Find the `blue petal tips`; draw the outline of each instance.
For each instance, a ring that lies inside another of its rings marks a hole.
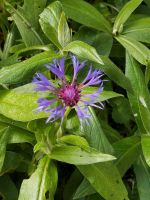
[[[58,87],[54,86],[44,75],[40,73],[36,73],[36,75],[33,80],[33,82],[36,86],[35,90],[40,91],[49,91],[52,95],[53,93],[53,98],[49,100],[44,98],[40,98],[36,101],[39,105],[36,110],[40,112],[43,111],[50,113],[50,115],[46,121],[48,124],[48,122],[52,122],[60,118],[61,118],[61,122],[63,122],[65,113],[67,107],[74,107],[77,113],[78,118],[81,122],[86,119],[90,117],[87,113],[88,106],[92,106],[101,109],[103,109],[103,105],[99,100],[98,96],[103,90],[103,80],[100,78],[104,75],[103,74],[100,70],[92,70],[92,64],[87,74],[81,83],[77,83],[77,76],[79,71],[83,69],[86,65],[86,61],[83,61],[81,64],[75,55],[72,56],[72,62],[74,71],[73,76],[71,83],[67,83],[65,76],[65,60],[64,58],[60,59],[60,62],[58,59],[54,60],[51,64],[46,64],[45,66],[55,75],[60,79],[61,83]],[[83,93],[85,87],[95,86],[98,85],[98,89],[92,93],[88,94]]]

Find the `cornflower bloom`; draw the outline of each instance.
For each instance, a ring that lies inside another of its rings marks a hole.
[[[91,116],[88,113],[88,106],[96,107],[97,108],[102,109],[103,105],[100,101],[98,97],[99,95],[103,90],[103,80],[100,78],[104,75],[103,74],[100,70],[92,70],[92,64],[90,67],[88,72],[86,76],[80,84],[77,83],[77,76],[79,71],[85,67],[86,63],[86,61],[84,61],[80,63],[78,59],[73,55],[72,57],[72,61],[74,72],[73,76],[72,81],[71,83],[67,82],[65,75],[65,61],[63,57],[59,62],[58,59],[54,60],[53,59],[53,63],[44,65],[50,70],[51,74],[52,73],[60,79],[61,84],[57,87],[41,73],[36,73],[36,75],[33,80],[33,83],[37,85],[36,86],[35,90],[40,91],[49,91],[52,95],[53,93],[53,97],[52,99],[40,98],[36,101],[39,105],[36,110],[40,112],[44,111],[51,114],[50,115],[46,121],[46,123],[55,121],[59,118],[61,118],[61,123],[63,122],[64,118],[65,112],[67,109],[67,107],[74,107],[77,113],[79,119],[81,123],[85,120]],[[84,93],[84,89],[87,87],[94,86],[99,85],[98,89],[95,90],[92,94],[88,94]]]

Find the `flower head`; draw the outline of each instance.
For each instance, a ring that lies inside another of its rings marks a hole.
[[[65,110],[66,112],[67,107],[74,107],[77,113],[78,117],[81,122],[86,119],[90,117],[90,116],[87,111],[88,111],[88,106],[92,106],[101,109],[103,108],[103,104],[100,102],[98,97],[99,95],[103,90],[103,80],[100,78],[104,75],[103,74],[100,70],[92,70],[92,64],[87,74],[83,80],[79,85],[77,82],[77,76],[79,71],[84,67],[85,67],[86,63],[85,61],[81,63],[79,61],[75,56],[72,56],[72,60],[74,72],[73,77],[71,83],[67,82],[66,78],[65,77],[65,70],[64,59],[63,57],[60,61],[56,60],[58,59],[54,60],[52,64],[46,64],[45,66],[55,75],[60,79],[61,83],[58,87],[52,83],[42,74],[40,73],[36,73],[36,77],[34,77],[33,81],[36,85],[36,86],[35,90],[42,91],[49,91],[52,95],[53,93],[53,98],[50,99],[40,98],[36,101],[39,105],[36,110],[40,112],[43,111],[50,113],[50,115],[46,121],[47,122],[51,122],[56,120],[59,118],[61,118],[62,123],[64,119]],[[91,86],[95,86],[99,84],[99,88],[95,91],[93,93],[89,94],[84,93],[85,88]]]

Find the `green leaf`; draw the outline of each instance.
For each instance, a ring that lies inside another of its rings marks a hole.
[[[8,143],[29,143],[33,145],[35,140],[35,138],[33,134],[32,134],[28,131],[22,129],[16,128],[11,127],[10,129],[11,133],[10,139],[9,139]]]
[[[12,47],[10,51],[13,51],[10,53],[15,53],[17,56],[18,57],[23,54],[26,53],[31,52],[32,55],[32,52],[35,53],[33,52],[39,50],[39,52],[42,51],[50,51],[50,49],[52,53],[53,51],[52,44],[46,45],[39,45],[28,47],[26,47],[21,44],[20,45],[16,45]]]
[[[0,173],[0,177],[1,176],[6,173],[14,171],[19,165],[23,159],[23,157],[18,153],[13,152],[9,151],[7,151],[5,156],[4,163],[2,169]]]
[[[150,80],[150,63],[148,63],[147,67],[146,65],[145,76],[145,80],[146,84],[148,84]]]
[[[111,91],[103,90],[99,95],[98,100],[101,101],[105,101],[112,98],[123,96],[124,95]],[[84,89],[82,93],[83,94],[89,94],[94,92],[99,89],[95,87],[87,87],[85,88]]]
[[[143,42],[150,43],[150,33],[149,35],[150,29],[150,17],[144,17],[142,18],[141,18],[133,20],[132,21],[127,23],[124,27],[122,35],[123,34],[125,34],[127,36],[131,37],[136,40],[139,41]]]
[[[93,40],[92,46],[94,46],[99,54],[102,55],[109,56],[109,54],[110,54],[113,43],[113,38],[110,34],[101,32],[99,34],[98,32]],[[91,36],[94,37],[94,36],[95,35]]]
[[[56,1],[52,3],[47,7],[46,7],[42,13],[41,12],[39,21],[42,29],[46,36],[59,48],[61,48],[61,46],[58,40],[58,30],[59,22],[61,17],[62,11],[62,6],[60,2],[58,1]]]
[[[116,130],[109,125],[106,121],[99,119],[101,126],[103,130],[109,141],[109,142],[113,143],[116,142],[122,138],[122,137],[117,130]]]
[[[56,167],[52,161],[46,156],[39,161],[39,162],[38,166],[36,170],[31,176],[29,179],[23,181],[22,185],[21,186],[20,192],[18,200],[40,200],[46,200],[46,197],[45,195],[48,191],[49,193],[49,199],[53,200],[54,198],[54,194],[56,189],[57,183],[57,171]]]
[[[27,79],[28,79],[39,69],[39,65],[42,65],[47,63],[51,61],[51,60],[59,57],[60,56],[53,53],[50,51],[46,52],[44,52],[34,56],[22,62],[5,67],[0,70],[0,84],[13,84],[20,83]]]
[[[24,129],[16,127],[17,126],[14,126],[10,123],[6,123],[0,122],[0,130],[1,130],[8,127],[9,125],[9,127],[8,131],[10,136],[9,137],[8,143],[23,143],[27,142],[28,143],[33,144],[35,139],[34,135],[30,132]]]
[[[25,86],[22,86],[12,90],[6,91],[1,92],[0,103],[0,113],[7,117],[12,119],[15,120],[24,122],[29,121],[40,118],[43,118],[47,116],[48,115],[44,112],[37,113],[35,110],[38,105],[36,102],[39,97],[37,92],[34,91],[32,92],[25,90]]]
[[[105,18],[98,10],[88,3],[82,0],[77,0],[79,1],[73,0],[61,0],[64,10],[67,16],[75,21],[76,21],[87,26],[94,28],[98,30],[106,32],[111,33],[111,26],[110,24]]]
[[[4,200],[14,200],[18,199],[18,193],[17,189],[15,185],[8,175],[4,175],[6,176],[0,176],[0,193],[2,196]]]
[[[89,195],[96,193],[96,192],[92,186],[91,188],[91,186],[87,180],[88,179],[83,179],[83,180],[77,189],[74,195],[73,199],[77,199],[82,198]]]
[[[141,147],[141,141],[140,137],[136,136],[131,136],[133,137],[128,137],[121,140],[113,144],[114,150],[115,150],[115,154],[117,158],[115,162],[116,165],[120,173],[122,177],[125,173],[135,161],[138,157],[141,151],[140,145]]]
[[[122,124],[128,125],[129,123],[132,119],[132,113],[130,105],[128,99],[120,97],[120,98],[113,99],[111,102],[112,108],[112,117],[115,122]]]
[[[84,135],[88,142],[90,146],[102,152],[106,152],[112,154],[113,153],[113,149],[111,145],[108,141],[101,127],[101,125],[96,116],[92,108],[90,108],[87,114],[89,114],[91,116],[88,120],[89,125],[88,127],[86,122],[83,122],[82,127],[83,125],[83,130],[81,130],[82,134]]]
[[[29,0],[24,0],[23,8],[22,6],[24,13],[25,11],[26,16],[31,23],[31,25],[37,29],[38,30],[40,29],[39,22],[38,23],[39,15],[42,12],[46,5],[47,1],[45,0],[31,0],[33,1]]]
[[[97,63],[102,64],[103,64],[103,62],[95,49],[96,48],[94,48],[91,46],[81,41],[74,41],[70,43],[62,50],[65,51],[69,51],[79,56],[80,57],[85,58],[83,59],[88,59]]]
[[[68,144],[80,147],[84,149],[85,148],[86,150],[89,146],[88,143],[85,138],[81,137],[82,136],[72,135],[68,135],[64,136],[58,139],[58,142],[61,143]]]
[[[146,163],[150,166],[150,136],[148,135],[142,135],[141,142],[142,148]]]
[[[126,21],[130,16],[135,9],[141,4],[142,0],[132,0],[130,1],[124,5],[124,6],[119,13],[116,18],[115,21],[113,29],[113,33],[116,35],[118,33],[122,32],[123,26]]]
[[[11,30],[9,30],[11,31],[7,33],[6,42],[5,40],[4,47],[2,56],[2,60],[6,60],[4,59],[8,58],[8,56],[10,52],[9,52],[11,47],[13,43],[15,38],[15,33],[14,35],[15,30],[14,26],[15,27],[14,25]]]
[[[23,122],[15,121],[4,116],[0,114],[0,122],[7,124],[9,126],[13,126],[26,130],[28,130],[27,125],[27,123]]]
[[[111,35],[106,32],[100,32],[98,31],[85,26],[81,26],[78,31],[73,36],[73,40],[79,40],[89,44],[90,45],[96,48],[97,52],[101,55],[103,55],[108,56],[110,53],[112,47],[113,39],[112,35]]]
[[[121,35],[115,38],[127,49],[127,50],[137,61],[144,65],[147,65],[149,62],[150,55],[150,51],[146,46],[139,42],[131,38],[126,36]]]
[[[95,68],[102,70],[112,81],[113,81],[118,85],[130,92],[132,92],[132,88],[129,80],[123,73],[109,58],[105,56],[101,56],[102,62],[103,60],[104,65],[96,64],[95,62],[94,67]]]
[[[100,93],[99,97],[100,101],[105,101],[109,99],[119,97],[124,95],[111,91],[107,91],[103,90],[102,93]]]
[[[128,200],[128,197],[127,192],[120,178],[119,178],[120,176],[117,170],[112,164],[108,162],[106,166],[106,163],[93,164],[89,166],[87,165],[78,167],[80,171],[88,180],[92,186],[104,199],[111,200],[124,200],[122,199]]]
[[[59,22],[58,27],[58,40],[62,47],[65,47],[71,40],[71,35],[66,19],[65,14],[66,13],[62,12]]]
[[[83,149],[77,146],[58,145],[56,145],[52,150],[51,154],[48,156],[51,158],[60,161],[65,162],[70,164],[81,165],[86,165],[99,162],[104,162],[108,161],[113,160],[116,158],[110,155],[101,153],[97,151],[96,150],[89,147],[88,150],[89,151],[86,151]]]
[[[127,196],[127,192],[122,181],[119,173],[117,169],[113,163],[111,162],[105,162],[107,163],[102,163],[94,164],[90,165],[78,166],[78,168],[80,171],[89,182],[94,189],[104,198],[110,200],[117,200],[128,199]],[[111,145],[108,141],[101,128],[100,122],[98,120],[91,108],[89,112],[91,116],[89,119],[89,127],[85,124],[83,124],[82,132],[85,136],[90,145],[91,146],[103,152],[108,153],[113,152],[112,146]]]
[[[149,124],[150,118],[150,95],[147,87],[145,82],[145,78],[141,69],[140,68],[139,64],[132,58],[132,56],[127,53],[126,60],[126,75],[130,80],[132,85],[133,91],[134,89],[134,94],[132,94],[128,93],[128,97],[131,105],[132,111],[136,121],[138,127],[140,132],[140,134],[146,133],[149,134],[150,132],[150,122]]]
[[[22,7],[18,7],[18,9],[15,9],[12,5],[7,2],[5,2],[8,11],[12,14],[12,18],[15,22],[20,33],[26,46],[30,46],[39,44],[43,44],[43,41],[39,34],[39,26],[37,22],[38,21],[38,17],[41,11],[42,11],[46,4],[46,0],[38,0],[40,1],[33,0],[32,6],[30,6],[31,2],[29,0],[25,0],[24,6],[21,8]]]
[[[146,4],[150,7],[150,0],[144,0]]]
[[[149,200],[150,194],[150,189],[149,191],[150,185],[150,169],[149,167],[144,160],[143,157],[140,157],[137,162],[134,166],[134,170],[136,175],[137,186],[139,195],[140,196],[140,200]]]
[[[0,131],[0,156],[1,154],[0,159],[0,172],[1,172],[3,165],[5,157],[6,151],[6,146],[8,142],[9,138],[9,134],[8,129],[9,131],[9,127],[8,127],[6,128],[5,128],[1,130]]]
[[[73,200],[73,197],[75,192],[77,188],[81,182],[83,178],[80,172],[76,169],[75,169],[69,178],[69,180],[67,180],[67,182],[64,187],[63,198],[69,200]]]

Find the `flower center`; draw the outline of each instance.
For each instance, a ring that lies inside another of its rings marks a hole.
[[[80,92],[77,86],[75,85],[65,85],[64,87],[60,89],[58,95],[59,99],[63,100],[66,106],[73,106],[77,104],[79,100],[81,95],[80,96]]]

